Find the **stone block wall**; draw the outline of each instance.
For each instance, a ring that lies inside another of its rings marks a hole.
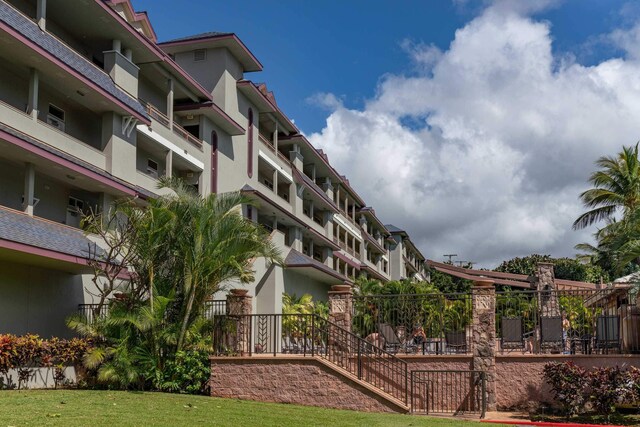
[[[217,397],[233,398],[268,402],[285,403],[370,412],[400,412],[399,408],[378,395],[346,377],[339,374],[313,358],[250,358],[212,358],[211,395]]]

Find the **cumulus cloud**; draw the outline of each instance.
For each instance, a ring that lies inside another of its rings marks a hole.
[[[409,75],[385,75],[374,97],[360,110],[347,109],[339,99],[323,93],[324,106],[334,106],[323,130],[308,137],[314,144],[327,152],[335,166],[344,173],[384,221],[405,228],[427,257],[441,260],[442,254],[456,252],[463,258],[490,267],[504,259],[536,252],[570,257],[575,244],[589,239],[592,230],[577,232],[570,227],[582,209],[577,195],[588,186],[586,181],[598,156],[617,153],[621,146],[635,143],[640,133],[640,68],[636,28],[611,34],[626,51],[625,58],[612,58],[590,67],[584,66],[567,57],[553,57],[551,24],[530,17],[531,8],[523,10],[507,0],[495,2],[457,32],[447,51],[440,51],[430,45],[406,43],[402,45],[414,63],[426,65]],[[549,7],[549,1],[538,1],[536,8]]]

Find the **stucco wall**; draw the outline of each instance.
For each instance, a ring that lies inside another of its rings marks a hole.
[[[66,338],[72,337],[73,333],[66,327],[65,320],[68,316],[76,312],[79,304],[89,300],[89,296],[85,294],[84,285],[89,285],[89,277],[30,265],[7,261],[0,261],[0,333],[10,333],[20,335],[28,333],[35,333],[45,338],[54,336]]]

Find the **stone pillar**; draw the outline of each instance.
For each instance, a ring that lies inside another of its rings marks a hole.
[[[234,334],[235,350],[242,355],[251,355],[251,319],[248,315],[252,314],[252,296],[247,295],[247,290],[241,289],[232,289],[227,296],[227,303],[226,308],[228,316],[237,316],[237,327]]]
[[[473,319],[472,328],[473,370],[486,372],[487,411],[496,411],[496,366],[495,362],[496,344],[495,319],[495,306],[496,300],[494,282],[489,279],[480,279],[475,281],[472,289]]]
[[[353,309],[353,293],[350,285],[334,285],[328,293],[329,303],[329,321],[350,332],[351,332],[351,324]]]
[[[37,70],[31,67],[29,75],[28,104],[27,111],[31,116],[34,121],[38,119],[39,107],[39,74]]]
[[[560,307],[558,302],[557,295],[555,292],[556,288],[553,263],[538,263],[536,270],[533,276],[532,286],[538,293],[538,300],[540,316],[548,317],[551,316],[560,316]]]

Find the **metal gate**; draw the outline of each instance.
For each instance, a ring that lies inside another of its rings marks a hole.
[[[483,419],[486,411],[486,373],[482,371],[436,370],[417,370],[411,372],[410,384],[411,398],[411,412],[415,414],[477,415]]]

